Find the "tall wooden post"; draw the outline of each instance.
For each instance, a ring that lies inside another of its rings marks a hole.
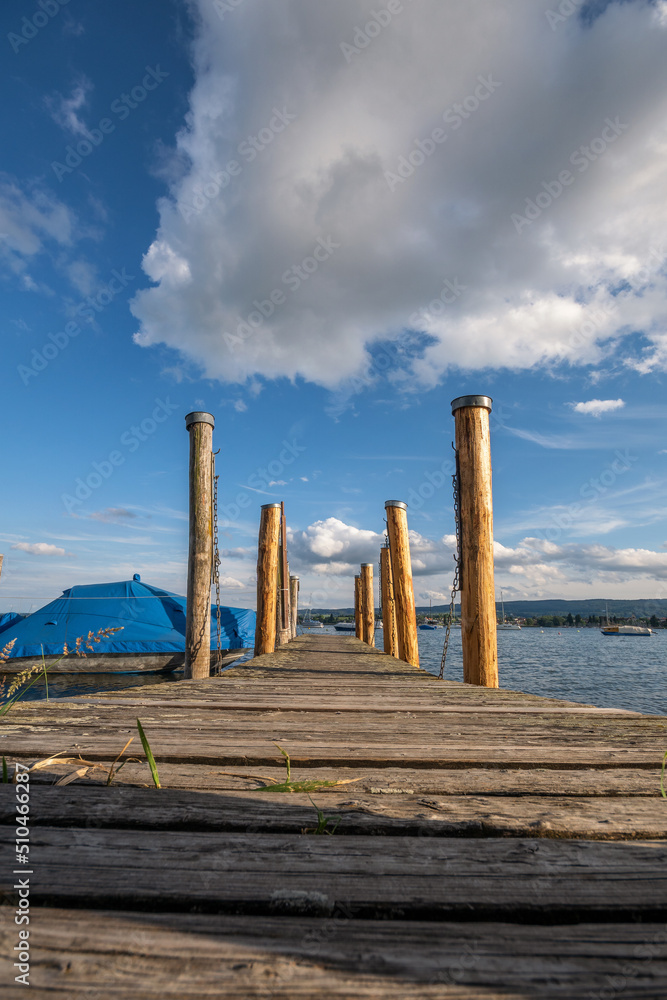
[[[289,574],[289,569],[287,561],[286,540],[286,526],[284,511],[284,503],[281,503],[279,555],[278,560],[276,606],[276,647],[284,645],[290,641],[291,637],[290,610],[289,597],[290,593]]]
[[[276,646],[286,645],[292,639],[289,595],[289,581],[287,589],[283,586],[282,581],[283,572],[280,566],[280,559],[279,562],[279,568],[277,592],[276,613]],[[288,623],[287,628],[283,626],[285,610],[287,610]],[[285,602],[288,606],[285,608]]]
[[[365,643],[374,648],[375,615],[374,598],[373,567],[372,563],[361,564],[361,600],[362,622],[362,638]]]
[[[276,643],[276,619],[280,525],[281,517],[281,507],[280,503],[262,505],[258,547],[257,578],[257,613],[254,654],[257,656],[274,651]]]
[[[284,502],[281,502],[281,549],[280,553],[281,561],[281,608],[282,614],[281,631],[285,633],[285,637],[282,641],[289,641],[290,623],[290,593],[289,572],[287,548],[287,533]]]
[[[398,647],[398,655],[400,659],[415,666],[419,666],[418,639],[407,520],[407,504],[400,501],[386,501],[385,506],[387,521],[394,592]]]
[[[486,396],[463,396],[452,401],[456,434],[455,438],[459,469],[461,558],[460,580],[461,590],[461,624],[464,682],[488,687],[498,687],[498,674],[493,549],[492,481],[489,418],[493,400]]]
[[[282,561],[279,548],[278,569],[276,587],[276,633],[275,644],[276,648],[286,643],[289,639],[289,635],[286,636],[283,626],[283,609],[284,593],[282,585]]]
[[[354,607],[355,621],[355,635],[357,639],[362,639],[362,627],[361,604],[361,579],[360,575],[355,575]]]
[[[185,416],[186,427],[190,436],[189,477],[189,541],[186,610],[186,625],[184,677],[195,679],[208,678],[210,674],[211,580],[212,558],[212,434],[214,426],[214,417],[208,412],[194,411]]]
[[[384,641],[384,652],[395,657],[398,657],[398,647],[393,582],[391,568],[390,549],[384,546],[380,551],[380,564]]]
[[[299,576],[290,576],[290,613],[291,635],[292,639],[296,638],[297,632],[298,608],[299,580]]]

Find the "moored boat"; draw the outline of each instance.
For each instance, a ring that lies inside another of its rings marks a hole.
[[[1,633],[21,622],[27,616],[14,612],[8,612],[6,613],[0,614],[0,633]]]
[[[6,661],[2,663],[2,672],[19,672],[43,659],[48,669],[58,673],[129,673],[174,671],[184,666],[186,606],[185,598],[142,582],[137,573],[132,580],[114,583],[77,586],[65,590],[61,596],[3,631],[1,645],[5,647],[14,640]],[[220,645],[223,666],[237,659],[254,644],[255,611],[220,606]],[[211,666],[215,667],[217,660],[217,610],[214,605],[211,612]],[[100,629],[116,630],[99,640],[80,644],[84,656],[74,656],[75,640],[96,635]],[[66,643],[71,653],[63,658],[63,648]]]
[[[315,628],[324,628],[322,621],[315,620],[310,617],[310,612],[307,612],[307,617],[303,618],[300,623],[302,628],[310,629]]]
[[[507,622],[505,617],[503,593],[501,589],[501,600],[502,620],[496,624],[497,631],[506,631],[513,630],[511,631],[521,630],[520,624]]]
[[[605,624],[600,630],[601,634],[605,635],[628,636],[646,636],[656,634],[647,626],[639,626],[610,624],[608,610],[608,602],[605,602]]]
[[[653,635],[656,633],[647,626],[615,625],[606,625],[600,629],[601,634],[605,635],[628,636],[648,636]]]

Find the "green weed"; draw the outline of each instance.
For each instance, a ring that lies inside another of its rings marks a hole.
[[[287,752],[274,741],[273,742],[285,759],[287,775],[285,781],[281,783],[275,783],[264,786],[262,790],[281,793],[286,792],[291,793],[304,792],[306,793],[328,787],[334,787],[351,783],[362,779],[323,780],[309,779],[311,780],[295,781],[291,781],[291,762],[290,757]],[[259,776],[261,781],[270,779],[264,779]]]
[[[289,786],[291,779],[291,763],[290,758],[286,751],[281,747],[273,740],[275,746],[277,747],[285,759],[286,763],[286,767],[287,775],[285,784]]]
[[[342,816],[325,816],[322,810],[318,808],[312,799],[309,794],[308,797],[317,813],[318,819],[317,827],[313,828],[304,828],[302,832],[305,834],[324,835],[333,835],[342,819]],[[332,829],[327,829],[328,823],[336,821]]]
[[[137,719],[137,726],[144,751],[149,764],[154,784],[156,788],[161,788],[158,772],[155,760],[149,744],[140,721],[141,720]]]

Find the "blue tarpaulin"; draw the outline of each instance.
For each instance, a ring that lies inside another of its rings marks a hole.
[[[24,616],[15,612],[9,612],[0,614],[0,634],[12,626],[24,620]]]
[[[2,645],[16,637],[10,657],[42,656],[62,653],[64,642],[72,649],[77,638],[103,628],[122,627],[120,631],[94,645],[96,653],[126,653],[183,652],[185,647],[186,598],[143,583],[136,574],[133,580],[115,583],[76,586],[64,591],[60,597],[5,630]],[[256,616],[254,611],[221,606],[221,646],[223,650],[253,647]],[[213,605],[211,617],[211,649],[216,650],[216,609]]]

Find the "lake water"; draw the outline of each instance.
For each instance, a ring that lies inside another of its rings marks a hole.
[[[499,682],[502,688],[607,707],[624,708],[651,714],[667,714],[667,629],[648,637],[622,637],[604,636],[595,628],[570,628],[554,629],[524,628],[519,631],[498,632]],[[419,632],[420,660],[422,667],[435,674],[439,673],[444,630]],[[447,680],[462,680],[461,629],[453,629],[444,675]]]
[[[524,628],[520,631],[498,632],[500,687],[508,689],[607,707],[625,708],[651,714],[667,715],[667,629],[649,637],[605,637],[595,628],[578,630],[573,628],[553,629]],[[106,691],[122,690],[146,684],[168,684],[180,679],[182,675],[126,675],[111,674],[82,676],[53,675],[49,682],[49,697],[62,697]],[[438,675],[444,636],[444,629],[419,632],[420,661],[423,668]],[[452,632],[445,672],[445,679],[462,681],[461,632],[455,628]],[[42,681],[27,693],[27,700],[42,699],[46,695]],[[332,626],[313,631],[312,635],[337,634]],[[382,649],[382,631],[376,634],[377,646]]]

